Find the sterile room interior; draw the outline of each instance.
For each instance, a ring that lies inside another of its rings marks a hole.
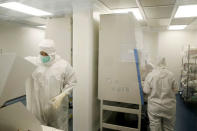
[[[56,46],[56,52],[73,67],[77,80],[77,84],[69,98],[69,131],[150,131],[147,113],[147,99],[143,94],[143,69],[141,68],[146,61],[150,61],[155,66],[158,56],[165,57],[168,68],[174,75],[179,87],[179,91],[176,95],[176,122],[174,131],[197,131],[197,81],[195,86],[191,91],[187,81],[187,86],[183,87],[184,68],[192,62],[196,65],[197,43],[197,0],[0,0],[0,105],[0,130],[17,131],[24,131],[28,130],[36,131],[41,130],[40,124],[31,113],[26,110],[26,88],[27,82],[32,73],[35,68],[28,62],[24,58],[28,56],[39,56],[39,43],[44,39],[49,39],[53,40]],[[24,7],[17,7],[17,3],[38,9],[50,13],[44,15],[36,14],[26,11]],[[44,131],[55,131],[56,129],[45,126],[41,128]],[[111,120],[106,120],[110,115],[114,115]],[[189,73],[185,73],[189,80]],[[127,87],[129,83],[132,87]],[[11,9],[9,8],[9,2]]]

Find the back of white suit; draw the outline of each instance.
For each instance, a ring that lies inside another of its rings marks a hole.
[[[151,131],[161,131],[159,130],[168,131],[172,131],[174,130],[176,111],[176,100],[175,95],[177,88],[177,84],[172,73],[165,68],[167,67],[158,67],[152,71],[146,78],[145,83],[144,92],[148,94],[148,112],[150,123],[150,125]]]
[[[150,91],[148,99],[148,110],[151,111],[157,112],[158,117],[159,116],[166,117],[170,118],[172,115],[173,114],[169,113],[169,109],[171,111],[175,109],[176,105],[175,92],[175,88],[177,88],[177,85],[172,73],[166,69],[164,68],[157,69],[159,68],[157,68],[147,76],[145,86],[145,88],[150,88],[151,91]]]

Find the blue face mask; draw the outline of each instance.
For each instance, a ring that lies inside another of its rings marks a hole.
[[[46,63],[50,61],[50,56],[41,56],[41,61],[44,63]]]

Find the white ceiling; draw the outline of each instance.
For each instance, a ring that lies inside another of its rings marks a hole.
[[[193,21],[187,28],[187,29],[196,30],[197,30],[197,20]]]
[[[171,24],[172,25],[185,25],[186,24],[187,25],[191,23],[196,19],[194,18],[183,18],[179,19],[172,19]]]
[[[170,18],[174,7],[174,5],[171,5],[167,6],[158,6],[152,7],[154,6],[150,7],[144,7],[145,14],[148,19],[163,19]]]
[[[144,12],[148,26],[153,27],[159,27],[161,26],[162,28],[168,26],[171,21],[171,17],[173,12],[176,1],[177,0],[139,0],[140,4],[141,2],[142,9]]]
[[[115,9],[130,8],[136,8],[137,7],[136,0],[98,0],[105,5],[107,7],[112,10]]]
[[[138,6],[142,12],[143,15],[144,13],[145,21],[149,27],[158,28],[165,28],[165,29],[170,25],[179,25],[184,24],[188,25],[189,24],[193,24],[196,18],[190,18],[174,19],[173,17],[177,9],[178,5],[193,4],[197,4],[197,0],[129,0],[131,1],[125,0],[98,0],[101,1],[110,9],[112,8],[113,9],[123,7],[126,5],[130,5],[127,7],[136,7],[137,4]],[[137,1],[138,4],[134,3]]]
[[[14,1],[22,3],[33,7],[47,11],[53,13],[54,15],[58,15],[66,12],[67,11],[71,11],[72,9],[72,0],[0,0],[0,3],[6,3],[4,2]]]
[[[174,5],[176,1],[177,0],[140,0],[140,1],[142,5],[142,6],[147,7],[163,6]]]
[[[0,3],[3,3],[13,1],[19,2],[42,10],[47,11],[53,14],[53,17],[59,17],[63,16],[72,12],[72,0],[0,0]],[[34,25],[38,25],[43,24],[45,23],[40,23],[40,21],[36,22],[37,21],[32,21],[32,24],[31,22],[32,18],[35,18],[32,16],[17,12],[1,7],[0,8],[0,20],[12,21],[16,21],[19,22]],[[45,18],[39,18],[42,19],[47,19]],[[28,20],[29,19],[31,20]]]
[[[147,24],[151,27],[158,27],[163,26],[161,27],[165,26],[168,26],[170,22],[170,19],[153,19],[151,20],[147,20]]]
[[[173,19],[173,16],[178,6],[176,5],[193,4],[197,4],[197,0],[0,0],[0,3],[2,3],[10,1],[15,1],[23,3],[30,6],[44,10],[50,12],[54,14],[54,17],[61,17],[67,14],[71,14],[72,12],[72,5],[73,1],[77,2],[84,3],[84,1],[96,1],[95,3],[100,5],[96,5],[101,7],[101,4],[106,8],[109,9],[115,9],[134,8],[139,7],[142,12],[143,15],[144,13],[145,21],[141,22],[142,24],[147,26],[157,28],[162,27],[160,28],[165,28],[171,24],[171,25],[184,24],[189,24],[195,26],[197,25],[192,24],[196,22],[196,18],[191,18]],[[41,24],[46,22],[40,22],[46,20],[45,18],[41,18],[37,17],[37,18],[31,16],[16,12],[3,8],[0,7],[0,20],[4,20],[15,21],[30,24],[32,21],[32,25]]]

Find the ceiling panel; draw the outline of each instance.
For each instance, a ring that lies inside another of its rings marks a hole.
[[[72,4],[71,0],[24,0],[24,2],[23,3],[30,6],[37,8],[53,13],[55,15],[60,15],[68,13],[70,13],[72,9]]]
[[[163,18],[161,19],[166,18],[170,18],[174,7],[174,5],[169,5],[171,6],[166,6],[152,7],[144,7],[145,14],[148,19],[158,19]]]
[[[101,2],[110,9],[117,9],[128,8],[132,8],[137,7],[136,0],[98,0]]]
[[[8,0],[0,0],[0,3],[4,3],[10,1]]]
[[[55,16],[58,15],[67,14],[71,12],[72,10],[72,0],[14,0],[14,1],[19,2],[24,4],[27,5],[37,8],[42,10],[47,11],[51,13]],[[0,0],[0,3],[9,2],[9,1],[13,1],[13,0]],[[14,11],[10,11],[13,12],[14,14]]]
[[[188,25],[186,29],[196,30],[197,28],[197,19],[193,20],[193,22],[189,25]]]
[[[197,0],[178,0],[178,2],[177,0],[178,4],[184,5],[185,4],[197,4]]]
[[[170,19],[151,19],[147,20],[148,25],[152,27],[166,26],[168,26],[170,22]]]
[[[23,3],[23,4],[31,6],[42,10],[47,11],[53,14],[53,17],[57,17],[64,16],[66,14],[70,14],[72,11],[72,0],[0,0],[0,3],[3,3],[13,1]],[[1,7],[0,8],[0,19],[4,20],[17,21],[24,21],[24,19],[31,18],[36,18],[32,16],[31,15],[27,15],[23,13],[18,12],[8,9]],[[27,24],[29,22],[28,20]],[[35,17],[37,18],[39,17]]]
[[[193,22],[195,18],[181,18],[179,19],[172,19],[171,24],[172,25],[188,25]]]
[[[159,24],[162,26],[168,26],[170,23],[170,19],[159,19]]]
[[[150,30],[154,32],[155,31],[156,32],[163,31],[169,28],[167,27],[169,26],[161,26],[157,27],[149,27]]]
[[[147,20],[148,26],[153,27],[159,27],[160,26],[159,21],[160,20]]]
[[[0,7],[0,15],[3,16],[4,14],[4,16],[12,18],[12,17],[21,18],[25,18],[32,17],[23,13],[13,11],[2,7]]]
[[[143,7],[144,6],[152,6],[150,7],[155,6],[162,6],[175,4],[176,0],[140,0],[140,1]]]

